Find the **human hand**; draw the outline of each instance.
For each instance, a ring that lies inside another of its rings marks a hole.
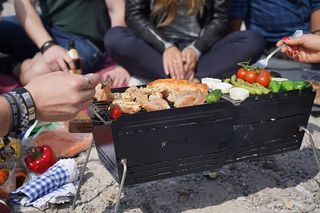
[[[175,46],[171,46],[164,51],[163,56],[163,64],[166,75],[169,75],[170,73],[171,78],[178,79],[184,79],[184,73],[182,57],[180,50]]]
[[[17,65],[13,70],[13,74],[18,78],[20,82],[23,86],[27,84],[37,77],[51,72],[51,70],[49,66],[45,63],[44,58],[41,53],[37,53],[33,58],[24,60],[22,63]]]
[[[195,51],[193,49],[186,47],[182,52],[182,56],[184,64],[184,67],[185,79],[189,80],[193,80],[195,69],[197,61],[197,57]]]
[[[36,114],[36,118],[41,121],[59,121],[68,120],[76,116],[79,111],[89,106],[92,102],[93,97],[95,93],[95,87],[100,81],[99,75],[95,74],[90,74],[85,77],[81,75],[76,75],[69,73],[59,71],[53,72],[37,77],[24,87],[29,91],[35,102]]]
[[[67,50],[60,46],[56,45],[55,45],[51,47],[44,52],[43,55],[45,61],[48,65],[50,67],[51,71],[63,71],[68,72],[70,68],[71,69],[76,69],[75,65],[72,59],[68,56],[67,51]],[[67,65],[68,63],[68,67]]]
[[[116,67],[109,71],[108,71],[102,75],[102,81],[106,81],[109,78],[113,79],[112,80],[111,87],[114,88],[127,86],[129,82],[131,76],[130,75],[127,70],[120,66],[116,66]]]
[[[288,45],[281,49],[281,52],[287,54],[288,56],[293,58],[294,60],[299,61],[305,63],[319,63],[320,61],[320,36],[311,34],[305,34],[298,38],[285,38],[279,41],[278,40],[277,46],[282,46],[280,45],[284,44]]]

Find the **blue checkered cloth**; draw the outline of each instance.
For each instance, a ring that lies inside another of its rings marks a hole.
[[[68,183],[74,182],[77,178],[78,175],[77,170],[77,165],[74,159],[64,159],[60,160],[43,174],[35,178],[21,187],[16,190],[17,191],[10,193],[9,200],[15,204],[19,204],[27,206],[31,205],[32,202],[55,190]]]

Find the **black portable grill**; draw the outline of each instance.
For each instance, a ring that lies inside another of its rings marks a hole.
[[[124,115],[115,121],[105,124],[99,119],[94,117],[94,128],[93,133],[100,160],[106,168],[113,176],[117,182],[120,182],[123,171],[121,164],[121,159],[126,159],[128,170],[125,185],[135,184],[155,180],[215,169],[234,162],[299,149],[303,138],[304,133],[298,130],[302,125],[306,127],[315,95],[311,88],[300,91],[296,90],[290,92],[249,97],[239,105],[235,105],[230,102],[223,100],[215,104],[205,104],[198,106],[171,109],[152,112],[141,112],[131,115]],[[106,107],[104,103],[95,103],[93,107],[103,118]]]
[[[123,185],[131,185],[171,177],[215,169],[234,162],[295,150],[300,148],[304,133],[301,129],[307,125],[315,94],[310,87],[301,91],[297,90],[259,96],[251,96],[238,105],[222,98],[218,103],[181,108],[173,108],[161,111],[149,112],[143,111],[130,115],[124,115],[114,121],[106,121],[106,104],[101,102],[95,102],[91,108],[92,119],[94,124],[93,134],[99,157],[102,163],[120,185],[116,210],[118,206],[121,192]]]

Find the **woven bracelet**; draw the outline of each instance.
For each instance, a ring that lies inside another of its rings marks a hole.
[[[22,132],[26,131],[29,127],[31,125],[34,123],[36,117],[35,114],[35,107],[34,102],[31,95],[25,88],[21,87],[9,92],[9,94],[13,95],[17,101],[19,105],[20,111],[20,129]]]
[[[9,131],[9,133],[17,133],[19,131],[20,125],[20,110],[18,102],[15,99],[11,94],[7,93],[5,94],[3,94],[3,96],[9,103],[10,108],[11,112],[11,125]]]

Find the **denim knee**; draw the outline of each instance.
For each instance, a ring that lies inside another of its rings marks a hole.
[[[265,39],[259,34],[253,31],[249,30],[244,30],[246,31],[240,31],[241,36],[243,39],[244,44],[248,45],[249,48],[250,46],[251,51],[256,53],[261,54],[264,52],[265,44]]]
[[[104,37],[104,45],[107,52],[112,54],[113,51],[121,52],[126,50],[128,43],[128,36],[131,35],[130,37],[132,36],[132,32],[129,28],[125,27],[113,27],[108,30]]]

